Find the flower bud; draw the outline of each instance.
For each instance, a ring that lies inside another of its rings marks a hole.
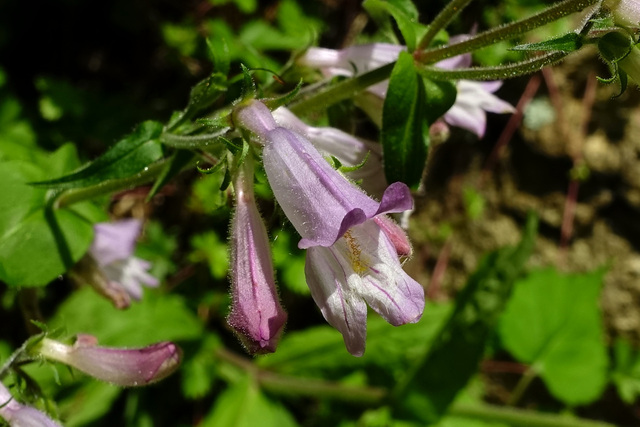
[[[235,200],[236,206],[232,221],[231,254],[231,270],[232,306],[227,321],[250,353],[263,353],[274,352],[288,316],[280,305],[276,288],[267,233],[255,203],[253,189],[253,168],[251,159],[246,159],[234,182]]]
[[[36,351],[46,358],[69,365],[95,378],[120,386],[142,386],[156,382],[168,376],[176,370],[180,363],[181,357],[181,351],[176,345],[170,342],[161,342],[142,348],[131,349],[102,347],[97,346],[97,339],[90,335],[78,334],[76,342],[71,346],[46,338],[42,340]]]

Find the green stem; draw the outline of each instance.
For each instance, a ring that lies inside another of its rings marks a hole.
[[[302,396],[337,400],[371,406],[380,405],[383,401],[387,394],[385,389],[372,387],[360,387],[346,386],[342,384],[323,380],[285,376],[261,369],[249,360],[221,347],[214,353],[217,357],[245,371],[253,376],[263,389],[279,395]]]
[[[427,31],[420,41],[416,49],[418,51],[425,49],[431,42],[440,30],[446,28],[447,26],[472,0],[453,0],[446,5],[444,9],[439,13],[429,25]]]
[[[292,104],[288,107],[294,114],[303,115],[311,111],[325,108],[332,104],[348,98],[372,85],[388,79],[396,62],[393,62],[353,78],[351,78],[332,86],[325,91],[320,92]]]
[[[108,180],[92,186],[67,190],[59,194],[54,205],[55,209],[70,205],[77,202],[108,194],[116,191],[120,191],[136,187],[149,182],[160,175],[168,159],[164,159],[147,167],[141,172],[132,176],[120,179]]]
[[[464,68],[449,70],[431,66],[417,67],[418,71],[425,76],[431,79],[440,80],[456,80],[460,79],[477,80],[500,80],[530,74],[538,71],[544,67],[558,62],[569,54],[565,52],[553,52],[523,61],[502,66],[490,67],[480,67]]]
[[[189,135],[181,135],[170,133],[164,133],[160,136],[160,140],[163,144],[180,149],[190,149],[203,148],[217,142],[218,138],[226,133],[230,128],[223,128],[211,134]]]
[[[576,12],[580,11],[597,2],[599,0],[565,0],[555,5],[554,5],[543,11],[528,18],[488,30],[459,43],[421,51],[413,54],[417,61],[427,64],[435,62],[479,49],[498,42],[512,38],[562,18]]]
[[[534,368],[529,366],[523,375],[520,379],[510,397],[508,403],[509,406],[515,406],[520,400],[531,383],[537,376],[537,372]]]
[[[510,408],[499,407],[491,405],[480,405],[454,404],[449,409],[448,414],[478,420],[503,423],[515,427],[615,427],[615,425],[604,422],[556,415]]]

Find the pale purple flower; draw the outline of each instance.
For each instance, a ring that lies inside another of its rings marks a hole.
[[[311,48],[299,59],[299,63],[312,67],[320,68],[326,76],[353,76],[395,61],[401,51],[406,50],[403,46],[381,43],[355,46],[336,51],[323,48]],[[514,107],[492,94],[501,86],[501,82],[478,82],[466,80],[460,80],[457,84],[458,91],[455,103],[451,109],[444,114],[444,120],[449,124],[467,129],[480,137],[484,135],[486,128],[486,112],[499,113],[513,113]],[[365,95],[365,99],[357,103],[376,123],[380,124],[382,102],[373,100]],[[469,53],[438,62],[436,66],[446,69],[468,67],[472,61]],[[388,80],[367,88],[367,91],[380,99],[385,99],[388,86]],[[450,39],[454,42],[466,36],[457,36]]]
[[[88,253],[94,259],[99,271],[106,280],[104,284],[100,279],[89,282],[113,300],[120,309],[130,304],[129,297],[139,301],[142,296],[142,286],[156,287],[160,282],[147,271],[152,267],[149,262],[133,256],[136,241],[141,231],[142,225],[141,221],[136,219],[127,219],[109,223],[99,223],[94,225],[95,236]]]
[[[316,127],[307,125],[303,122],[289,110],[283,106],[273,111],[273,116],[278,124],[305,137],[322,153],[327,156],[332,156],[338,159],[344,166],[351,167],[363,165],[357,169],[344,174],[353,181],[360,181],[359,185],[370,195],[381,196],[388,185],[382,168],[382,149],[380,144],[358,138],[339,129],[331,127]]]
[[[424,292],[420,285],[403,272],[397,254],[405,249],[398,249],[388,236],[396,231],[392,226],[382,228],[376,218],[384,218],[384,213],[399,212],[412,209],[413,201],[408,187],[402,183],[393,183],[385,190],[380,202],[375,201],[333,169],[312,144],[301,135],[277,125],[267,107],[257,100],[236,109],[233,119],[239,127],[250,132],[263,146],[263,164],[270,184],[277,201],[302,238],[297,246],[307,250],[306,277],[313,297],[326,319],[343,334],[347,348],[354,355],[360,355],[364,352],[366,329],[366,302],[394,326],[419,320],[424,306]]]
[[[234,182],[235,200],[235,210],[232,221],[231,236],[231,269],[232,305],[228,320],[229,325],[234,329],[250,353],[266,353],[275,351],[277,343],[286,322],[287,315],[280,305],[276,288],[267,233],[255,203],[253,188],[253,168],[251,159],[246,159]]]
[[[0,417],[6,421],[10,427],[62,427],[58,423],[54,421],[42,412],[32,407],[17,402],[7,388],[0,382]]]
[[[634,27],[640,26],[640,2],[637,0],[604,0],[603,5],[612,12],[614,19],[616,23],[623,26]]]
[[[170,375],[178,368],[181,358],[181,351],[176,345],[170,342],[161,342],[141,348],[121,348],[101,347],[97,345],[97,339],[90,335],[78,334],[75,344],[71,346],[46,338],[41,341],[35,351],[39,352],[43,357],[69,365],[97,379],[121,386],[144,386],[158,381]]]

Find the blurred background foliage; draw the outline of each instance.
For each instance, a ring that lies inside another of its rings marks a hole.
[[[250,359],[224,323],[229,307],[226,242],[231,203],[227,193],[219,190],[221,177],[192,171],[178,176],[145,205],[148,187],[101,198],[98,203],[113,219],[131,216],[148,219],[137,255],[153,262],[153,274],[164,283],[126,311],[120,311],[85,287],[78,289],[63,276],[45,288],[21,291],[1,286],[0,361],[4,359],[34,331],[23,312],[45,320],[51,329],[61,328],[64,337],[80,332],[94,334],[104,345],[137,346],[173,339],[184,348],[184,363],[179,373],[152,387],[125,390],[94,381],[60,366],[33,363],[21,369],[42,390],[33,403],[60,416],[67,426],[375,426],[436,424],[443,427],[526,425],[497,412],[484,412],[488,404],[530,410],[549,415],[548,425],[558,425],[576,415],[622,425],[640,424],[640,354],[638,350],[640,289],[635,219],[638,186],[632,163],[610,168],[585,160],[593,173],[584,185],[576,222],[576,234],[569,248],[558,248],[560,218],[572,163],[567,151],[551,138],[558,112],[550,89],[540,91],[526,111],[524,124],[486,186],[474,185],[508,117],[490,117],[488,134],[482,141],[455,129],[449,142],[435,149],[423,194],[419,194],[409,233],[415,240],[415,255],[406,268],[424,285],[431,300],[420,323],[396,328],[370,315],[366,355],[355,359],[346,352],[340,334],[325,324],[304,283],[304,254],[296,247],[297,235],[274,206],[264,179],[258,189],[261,209],[268,224],[283,304],[289,312],[288,327],[276,354]],[[360,41],[388,40],[389,34],[379,30],[355,0],[296,1],[224,0],[83,2],[76,0],[4,0],[0,5],[0,161],[23,160],[39,165],[41,175],[55,176],[97,156],[144,119],[164,121],[186,104],[190,88],[212,71],[207,40],[227,42],[232,76],[239,74],[239,64],[279,72],[295,53],[315,44],[336,48]],[[615,106],[607,100],[613,93],[606,88],[599,90],[588,134],[605,136],[606,155],[623,148],[627,133],[638,126],[638,93],[624,94]],[[450,28],[451,35],[484,29],[527,16],[553,1],[500,1],[476,0]],[[588,72],[603,72],[593,53],[562,65],[556,75],[562,89],[556,93],[566,105],[565,122],[574,124]],[[519,58],[506,43],[474,53],[476,63],[491,65]],[[529,78],[507,82],[500,95],[515,105]],[[533,42],[570,29],[566,19],[535,33]],[[425,23],[447,2],[416,2]],[[392,408],[379,406],[384,389],[393,390],[399,403]],[[525,212],[534,210],[540,218],[538,238]],[[275,84],[270,73],[257,71],[255,77],[264,84]],[[372,135],[373,127],[358,121],[359,130]],[[27,306],[34,292],[41,299],[38,307]]]

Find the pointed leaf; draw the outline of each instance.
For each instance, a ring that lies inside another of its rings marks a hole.
[[[551,39],[540,42],[520,45],[514,47],[509,50],[517,51],[555,51],[572,52],[581,48],[583,44],[581,35],[577,33],[572,32],[567,34]]]
[[[385,161],[385,172],[388,182],[395,182],[400,181],[415,189],[420,182],[427,155],[428,141],[428,127],[426,105],[425,89],[422,77],[417,74],[411,55],[402,51],[392,71],[388,91],[384,103],[383,110],[382,131],[381,135]]]

